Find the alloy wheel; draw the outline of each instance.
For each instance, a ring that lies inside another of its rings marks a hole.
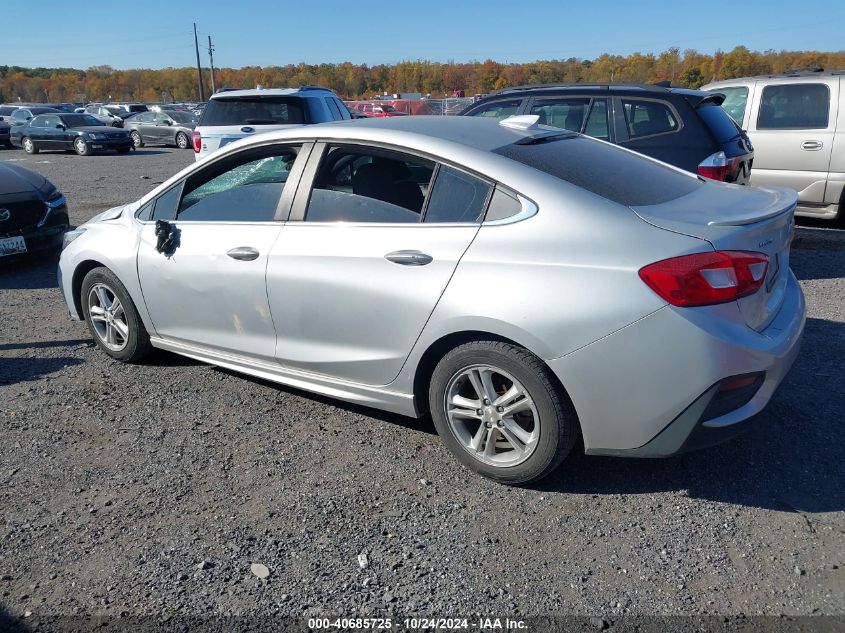
[[[112,289],[100,282],[91,287],[88,294],[88,314],[94,329],[102,344],[112,351],[122,351],[126,346],[129,339],[129,329],[124,308],[120,301]]]
[[[483,463],[500,467],[515,466],[527,460],[535,450],[540,436],[540,420],[536,405],[525,387],[514,377],[500,368],[490,365],[474,365],[460,370],[449,380],[445,393],[444,406],[450,429],[464,450]]]

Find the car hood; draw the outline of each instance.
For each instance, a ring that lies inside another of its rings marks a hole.
[[[35,193],[40,189],[45,188],[48,182],[44,177],[37,173],[12,164],[4,164],[0,163],[0,196],[14,194],[26,193],[30,192]]]

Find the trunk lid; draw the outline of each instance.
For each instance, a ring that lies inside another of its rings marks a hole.
[[[706,240],[717,250],[751,251],[765,254],[770,258],[764,285],[755,293],[737,301],[746,325],[758,331],[764,330],[777,314],[784,297],[789,272],[789,258],[797,194],[790,189],[762,188],[723,184],[714,182],[674,200],[655,205],[631,207],[643,220],[660,228]]]

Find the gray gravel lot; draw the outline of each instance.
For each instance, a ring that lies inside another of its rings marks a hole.
[[[141,366],[122,366],[94,349],[84,324],[70,321],[55,285],[55,261],[31,260],[0,265],[0,608],[11,617],[86,614],[140,614],[429,615],[599,615],[611,622],[623,614],[845,614],[845,379],[845,231],[801,227],[791,261],[807,296],[809,313],[804,346],[796,366],[753,431],[727,445],[662,461],[575,457],[541,485],[522,489],[499,486],[464,471],[439,443],[430,420],[417,421],[316,397],[163,353]],[[67,196],[76,225],[104,209],[134,199],[194,160],[192,151],[148,149],[125,156],[80,157],[53,152],[28,157],[20,151],[0,151],[0,160],[15,160],[48,176]],[[250,572],[254,562],[270,569],[265,581]]]

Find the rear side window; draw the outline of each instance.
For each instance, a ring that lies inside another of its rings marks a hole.
[[[496,149],[496,153],[544,172],[612,201],[628,206],[642,206],[663,203],[690,193],[703,185],[697,178],[680,173],[672,168],[631,153],[619,148],[584,137],[561,135],[526,143],[509,145]]]
[[[828,125],[830,96],[828,87],[824,84],[789,84],[768,86],[763,89],[757,125],[757,129],[825,129]]]
[[[584,131],[587,135],[607,141],[609,140],[608,114],[607,103],[606,99],[596,99],[593,103]]]
[[[499,101],[487,104],[472,112],[471,116],[487,117],[497,119],[503,119],[516,114],[521,104],[521,99],[513,99],[511,100]]]
[[[745,111],[748,95],[748,89],[742,86],[738,87],[727,87],[714,90],[725,95],[725,99],[721,106],[722,109],[741,126],[744,124]]]
[[[679,129],[678,121],[669,107],[664,103],[653,101],[622,99],[622,104],[629,136],[631,139],[673,132]]]
[[[731,118],[725,110],[712,102],[706,102],[697,108],[697,112],[712,133],[717,142],[724,143],[733,139],[740,134],[740,130],[735,120]]]
[[[470,223],[479,222],[483,215],[492,187],[489,183],[465,172],[444,165],[438,170],[435,181],[423,219],[424,223]]]
[[[572,131],[580,132],[586,115],[589,103],[589,98],[562,98],[537,101],[531,106],[530,114],[539,116],[538,123]]]
[[[303,100],[286,97],[232,97],[211,99],[204,111],[200,125],[205,126],[233,126],[248,125],[301,124],[306,123]]]

